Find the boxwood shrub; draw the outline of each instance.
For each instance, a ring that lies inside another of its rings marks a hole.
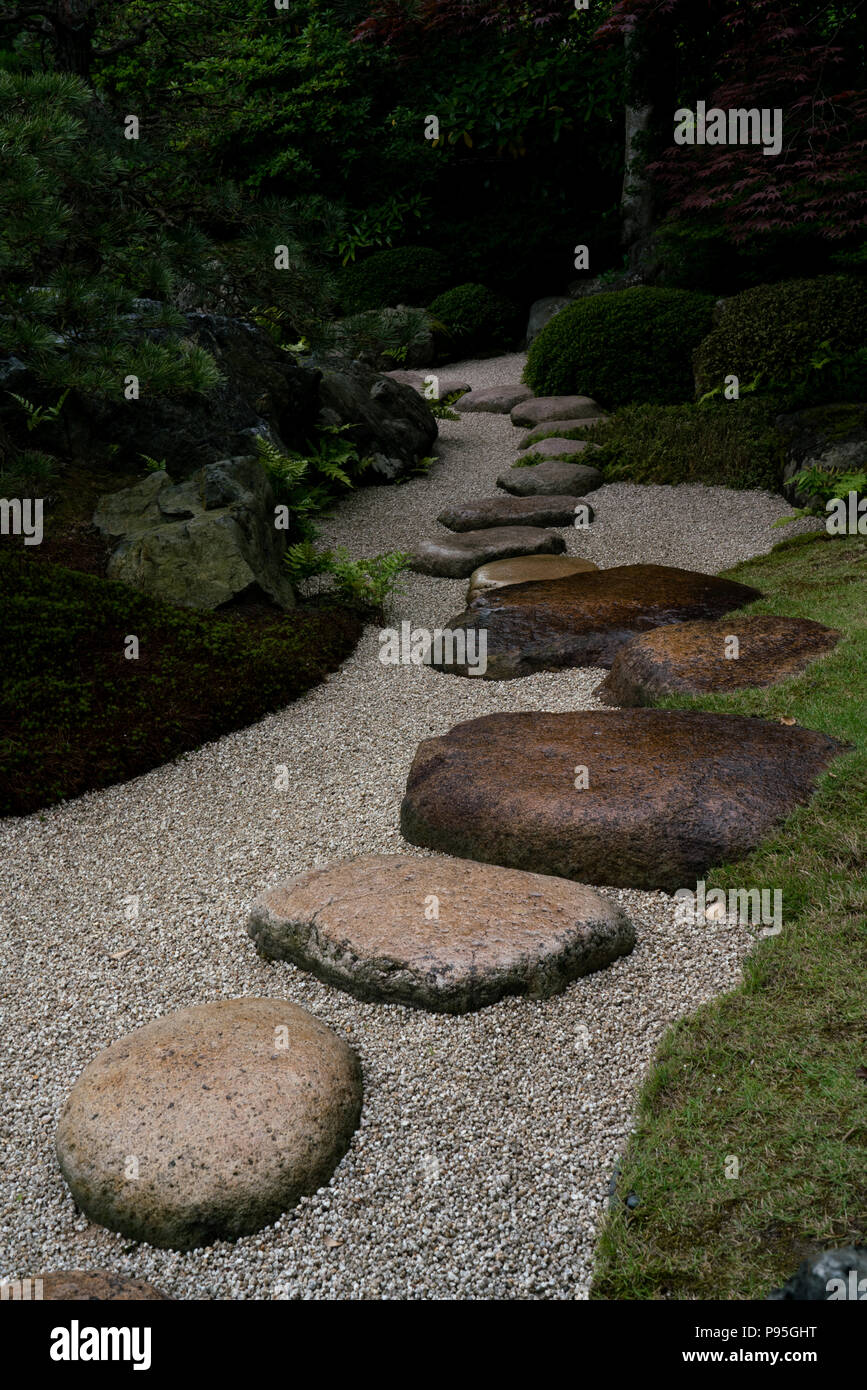
[[[339,277],[338,292],[345,315],[404,304],[413,307],[427,307],[432,299],[449,284],[451,273],[448,258],[439,251],[425,247],[402,247],[383,250],[345,268]]]
[[[481,284],[465,283],[449,289],[432,301],[429,307],[430,313],[435,322],[442,325],[447,334],[446,348],[451,355],[465,357],[477,353],[502,351],[514,346],[518,335],[518,311],[513,303]]]
[[[588,297],[561,311],[543,329],[531,345],[523,378],[539,396],[575,394],[591,395],[608,410],[632,403],[677,404],[694,399],[694,386],[691,361],[693,351],[712,328],[713,296],[688,291],[640,286],[631,289]]]

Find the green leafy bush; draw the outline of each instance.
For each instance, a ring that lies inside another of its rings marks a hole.
[[[361,613],[373,612],[380,614],[392,594],[399,592],[397,585],[399,577],[409,566],[411,556],[404,552],[396,551],[354,561],[343,546],[333,550],[317,550],[309,538],[288,548],[285,559],[293,584],[299,586],[314,577],[329,576],[335,581],[333,590],[340,602]]]
[[[645,404],[626,406],[607,422],[592,428],[584,437],[601,445],[601,451],[594,453],[593,464],[601,469],[606,481],[627,481],[649,484],[699,483],[737,488],[780,490],[786,456],[784,440],[773,424],[773,408],[754,398],[735,402],[711,402],[705,405],[660,406]]]
[[[320,356],[333,351],[351,359],[358,359],[381,370],[389,370],[403,363],[421,349],[423,358],[431,348],[431,328],[428,315],[424,309],[408,306],[365,311],[339,319],[320,323],[311,333],[311,349]]]
[[[448,282],[450,275],[448,258],[441,253],[428,247],[403,247],[383,250],[345,268],[339,278],[339,296],[345,311],[350,314],[404,304],[414,307],[426,307]]]
[[[694,389],[690,354],[712,327],[713,297],[681,290],[637,287],[620,292],[590,296],[563,310],[548,323],[530,346],[524,379],[538,395],[586,394],[593,397],[610,410],[637,401],[669,406],[693,399]]]
[[[867,339],[867,282],[851,277],[831,275],[758,286],[728,300],[717,324],[698,347],[694,359],[696,382],[701,392],[720,386],[728,374],[737,375],[742,383],[762,375],[762,385],[779,393],[792,391],[800,400],[806,382],[814,401],[832,399],[841,389],[856,390],[860,377],[863,390],[867,371],[862,362],[859,371],[858,354]]]
[[[317,513],[328,510],[342,492],[354,488],[355,480],[369,467],[370,459],[359,455],[357,447],[349,440],[341,437],[352,425],[326,426],[315,443],[311,443],[305,454],[293,453],[284,455],[265,438],[259,437],[256,442],[260,460],[271,480],[277,502],[288,507],[292,524],[291,532],[311,539],[317,534],[310,518]]]
[[[286,705],[335,669],[351,651],[361,631],[358,619],[339,607],[253,616],[200,614],[178,609],[116,583],[9,551],[0,551],[0,602],[4,615],[0,630],[0,813],[17,815],[134,776]],[[138,635],[142,660],[130,661],[124,658],[124,634]]]
[[[431,317],[447,331],[451,353],[460,356],[469,356],[476,352],[499,351],[514,346],[518,329],[517,309],[510,301],[480,284],[466,283],[453,288],[438,296],[429,306]]]

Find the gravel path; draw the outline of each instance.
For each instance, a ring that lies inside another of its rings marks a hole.
[[[333,859],[366,852],[407,851],[396,826],[406,774],[419,740],[489,711],[592,709],[600,671],[579,670],[499,684],[447,677],[425,668],[382,666],[376,630],[368,629],[356,652],[329,681],[283,711],[136,780],[25,819],[3,821],[0,860],[3,1069],[0,1277],[18,1278],[54,1268],[99,1267],[148,1279],[176,1298],[583,1298],[591,1272],[594,1235],[614,1164],[628,1134],[635,1089],[667,1024],[734,984],[748,936],[726,925],[674,926],[672,901],[660,893],[602,890],[623,902],[638,931],[634,954],[542,1003],[511,999],[475,1014],[456,1018],[358,1002],[288,966],[261,963],[244,931],[248,904],[266,883]],[[78,1217],[52,1156],[55,1122],[71,1083],[96,1052],[141,1023],[186,1005],[243,994],[287,997],[310,1009],[351,1041],[364,1061],[365,1103],[361,1127],[331,1184],[255,1236],[182,1255],[135,1245]],[[602,565],[654,560],[712,572],[770,548],[781,535],[770,523],[788,509],[780,497],[699,487],[653,488],[620,484],[592,494],[597,518],[590,532],[569,532],[569,549]],[[496,474],[512,459],[519,434],[505,417],[474,415],[443,424],[431,477],[393,488],[366,489],[347,500],[322,536],[360,555],[410,545],[431,530],[444,504],[494,494]],[[412,575],[389,620],[433,628],[461,610],[466,583]],[[459,366],[475,387],[519,379],[522,360],[517,356]],[[280,765],[288,766],[290,791],[273,788]]]

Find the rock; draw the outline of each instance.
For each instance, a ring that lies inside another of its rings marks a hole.
[[[539,464],[512,468],[497,477],[497,486],[512,495],[523,497],[535,496],[568,495],[580,497],[602,485],[603,477],[599,470],[588,465],[556,460],[549,460]]]
[[[749,686],[762,687],[776,684],[804,670],[813,661],[833,649],[842,634],[810,620],[763,615],[730,617],[716,622],[697,621],[662,627],[633,638],[618,650],[608,675],[596,692],[601,699],[620,706],[639,706],[653,703],[654,697],[678,693],[726,692]],[[725,651],[734,649],[728,638],[737,637],[737,657],[727,657]]]
[[[319,403],[320,372],[299,366],[292,356],[281,350],[265,330],[252,323],[220,315],[189,313],[180,336],[212,354],[223,377],[223,383],[205,395],[152,396],[144,391],[140,399],[119,401],[71,393],[57,423],[44,434],[45,447],[62,447],[64,453],[107,456],[108,446],[117,446],[117,457],[140,464],[142,454],[164,462],[171,476],[185,477],[217,459],[255,452],[255,437],[267,437],[281,449],[302,448],[314,433]],[[166,330],[152,330],[141,334],[157,342],[167,339]]]
[[[456,409],[460,412],[479,412],[507,414],[520,402],[529,400],[534,394],[530,388],[519,384],[511,385],[497,386],[473,390],[456,403]]]
[[[438,433],[437,422],[427,402],[413,389],[356,362],[325,365],[319,389],[320,411],[318,421],[320,426],[349,426],[344,437],[355,444],[362,455],[368,455],[374,459],[373,467],[361,478],[374,482],[391,482],[409,472],[419,458],[428,456]]]
[[[796,1272],[782,1288],[772,1291],[765,1301],[820,1301],[863,1300],[867,1294],[867,1246],[853,1246],[825,1251],[802,1263]]]
[[[526,399],[514,405],[510,412],[510,418],[514,425],[535,426],[546,422],[564,419],[586,419],[599,417],[604,413],[592,398],[584,396],[563,396]]]
[[[552,318],[564,308],[571,304],[572,300],[566,296],[550,296],[539,299],[531,305],[525,339],[525,346],[529,347],[535,338]]]
[[[113,1043],[89,1064],[74,1085],[62,1112],[56,1136],[57,1157],[75,1202],[92,1221],[159,1248],[187,1250],[219,1240],[231,1240],[258,1231],[329,1181],[359,1121],[362,1094],[360,1065],[354,1052],[324,1024],[296,1005],[277,999],[246,998],[215,1001],[167,1014]]]
[[[570,431],[585,431],[597,425],[607,423],[611,417],[606,415],[582,419],[575,419],[548,421],[543,422],[524,435],[520,441],[519,446],[520,450],[528,450],[536,443],[545,438],[551,438],[556,429],[558,439],[569,438]]]
[[[741,859],[812,793],[814,782],[842,746],[825,734],[755,718],[690,711],[620,710],[599,712],[494,714],[460,723],[442,737],[425,740],[415,754],[401,809],[401,831],[407,842],[440,852],[591,883],[669,891],[694,885],[712,865]]]
[[[416,548],[410,567],[415,572],[443,577],[458,578],[467,577],[480,565],[493,560],[531,554],[559,554],[566,550],[565,540],[555,532],[535,527],[507,526],[453,534],[421,541]]]
[[[549,437],[534,444],[531,449],[532,453],[546,460],[568,460],[580,455],[584,451],[595,449],[599,447],[584,440],[555,437]]]
[[[798,506],[816,506],[816,499],[801,491],[792,480],[797,473],[808,468],[817,468],[824,471],[852,472],[863,468],[867,459],[867,404],[836,404],[817,407],[778,417],[775,422],[787,441],[788,458],[784,468],[783,492],[789,501]]]
[[[205,467],[184,483],[174,485],[164,472],[153,473],[133,487],[100,497],[93,522],[106,538],[116,543],[107,565],[108,577],[181,607],[212,610],[238,600],[267,600],[287,609],[295,603],[292,587],[283,561],[286,532],[275,528],[274,495],[267,475],[257,458],[224,459]]]
[[[447,372],[441,372],[433,367],[424,373],[402,369],[384,372],[384,375],[401,384],[410,386],[420,394],[424,394],[429,380],[435,377],[438,387],[438,399],[442,399],[456,392],[469,393],[472,389],[471,384],[457,376],[452,376]]]
[[[43,1287],[42,1296],[45,1301],[171,1301],[169,1297],[145,1281],[105,1271],[78,1270],[45,1273],[39,1276]]]
[[[756,589],[728,580],[663,565],[620,566],[481,592],[448,625],[450,631],[481,629],[487,631],[487,679],[512,679],[540,671],[579,666],[610,666],[620,648],[639,632],[700,617],[716,617],[760,597]],[[468,675],[465,665],[439,666],[453,674]]]
[[[570,526],[574,523],[576,502],[584,500],[569,496],[544,495],[527,497],[499,496],[446,509],[438,518],[439,523],[453,531],[460,532],[513,525],[528,526]]]
[[[476,595],[490,590],[532,581],[557,579],[576,573],[595,571],[598,567],[591,561],[569,556],[537,555],[495,561],[480,567],[471,574],[467,595],[467,602],[471,601]]]
[[[590,889],[558,879],[454,859],[371,855],[308,871],[265,893],[254,905],[247,928],[260,953],[268,958],[288,960],[359,999],[408,1005],[437,1012],[463,1013],[489,1005],[512,993],[540,999],[562,991],[572,979],[603,967],[634,948],[634,929],[617,907]]]

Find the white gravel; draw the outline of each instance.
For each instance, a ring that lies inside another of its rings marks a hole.
[[[147,775],[28,818],[2,821],[0,856],[3,1069],[0,1278],[17,1278],[59,1268],[102,1268],[149,1279],[178,1299],[428,1298],[569,1299],[585,1297],[609,1177],[628,1134],[634,1093],[666,1025],[734,984],[749,934],[726,924],[674,925],[672,901],[658,892],[603,890],[623,902],[639,933],[635,953],[542,1003],[513,999],[459,1018],[360,1003],[287,965],[261,963],[244,931],[248,905],[265,883],[351,853],[408,851],[396,827],[406,775],[419,740],[489,711],[592,709],[600,671],[579,670],[500,683],[448,677],[424,668],[381,665],[376,631],[369,629],[355,653],[329,681],[283,711]],[[365,1101],[361,1127],[329,1186],[258,1235],[183,1255],[135,1245],[78,1217],[54,1160],[52,1133],[71,1082],[100,1048],[156,1016],[197,1002],[246,994],[287,997],[315,1012],[355,1045],[364,1061]],[[602,565],[654,560],[712,572],[770,548],[782,535],[770,523],[788,510],[780,497],[699,487],[641,487],[619,484],[593,494],[597,518],[590,532],[568,532],[569,549]],[[441,424],[440,461],[426,480],[357,492],[323,530],[323,541],[344,544],[356,555],[412,545],[446,504],[496,493],[495,476],[516,455],[519,435],[504,416],[474,415]],[[410,575],[389,621],[440,627],[462,608],[465,583]],[[521,356],[459,365],[474,387],[520,380]],[[290,791],[274,789],[280,765],[288,767]]]

